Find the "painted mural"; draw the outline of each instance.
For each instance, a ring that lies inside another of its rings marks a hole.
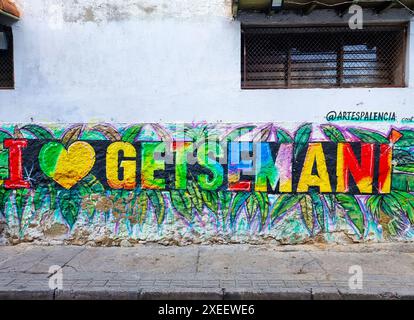
[[[124,126],[79,124],[67,126],[3,125],[0,132],[0,243],[13,244],[25,241],[102,245],[128,245],[144,242],[156,242],[168,244],[244,242],[255,243],[271,242],[287,244],[318,242],[343,242],[411,240],[414,236],[414,129],[409,127],[390,127],[381,132],[359,127],[342,127],[330,124],[321,125],[301,124],[290,130],[279,124],[199,124],[139,124]]]

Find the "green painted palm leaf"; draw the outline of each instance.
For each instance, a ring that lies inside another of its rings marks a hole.
[[[363,212],[358,202],[354,196],[346,194],[337,194],[336,197],[339,206],[341,206],[345,211],[348,217],[353,224],[359,232],[362,238],[364,234],[365,227],[364,216]]]
[[[282,215],[294,207],[298,204],[299,204],[304,195],[288,194],[281,194],[277,199],[270,210],[270,213],[272,221],[274,221]]]

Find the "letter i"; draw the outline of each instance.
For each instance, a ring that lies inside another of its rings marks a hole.
[[[23,177],[22,149],[27,147],[27,139],[5,139],[4,142],[4,147],[9,149],[9,178],[4,181],[4,187],[8,189],[30,188],[29,182],[24,180]]]
[[[379,194],[386,194],[391,192],[392,184],[392,167],[393,151],[393,147],[398,140],[403,136],[401,133],[394,129],[392,129],[389,135],[388,139],[390,142],[390,144],[380,144],[380,150],[379,171],[378,184]]]

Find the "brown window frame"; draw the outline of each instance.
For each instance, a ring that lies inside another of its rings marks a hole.
[[[14,54],[13,37],[12,28],[8,26],[0,25],[0,32],[4,32],[6,36],[6,39],[8,47],[7,50],[0,50],[0,90],[6,89],[15,89],[14,63]]]
[[[285,26],[241,25],[241,89],[282,89],[323,88],[361,88],[406,87],[405,71],[406,67],[408,28],[408,23],[392,24],[369,25],[360,30],[351,30],[348,26],[340,25],[316,26]],[[395,43],[389,43],[395,52],[387,56],[385,44],[381,45],[381,41],[386,35],[393,33]],[[312,39],[316,39],[319,34],[326,37],[326,42],[320,50],[319,47],[323,40],[317,41],[310,45],[309,51],[298,49],[305,46]],[[372,78],[383,82],[369,82]],[[318,55],[325,57],[320,60],[315,59]],[[361,57],[366,59],[353,59],[348,57]],[[343,51],[352,48],[356,51]],[[280,46],[274,43],[286,43]],[[258,52],[255,57],[253,49]],[[313,68],[316,64],[320,67]]]

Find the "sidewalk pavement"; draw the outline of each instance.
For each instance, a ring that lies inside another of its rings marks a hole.
[[[414,299],[414,244],[399,243],[395,244],[356,244],[344,246],[328,245],[275,246],[271,245],[233,245],[170,247],[155,245],[142,245],[134,247],[109,247],[43,246],[24,244],[11,247],[0,247],[0,299],[272,299]],[[349,280],[353,275],[349,273],[351,266],[361,266],[363,273],[362,289],[350,289]],[[55,273],[48,273],[52,265],[62,267]],[[62,288],[54,289],[53,284],[62,284]],[[61,274],[62,282],[58,280]]]

